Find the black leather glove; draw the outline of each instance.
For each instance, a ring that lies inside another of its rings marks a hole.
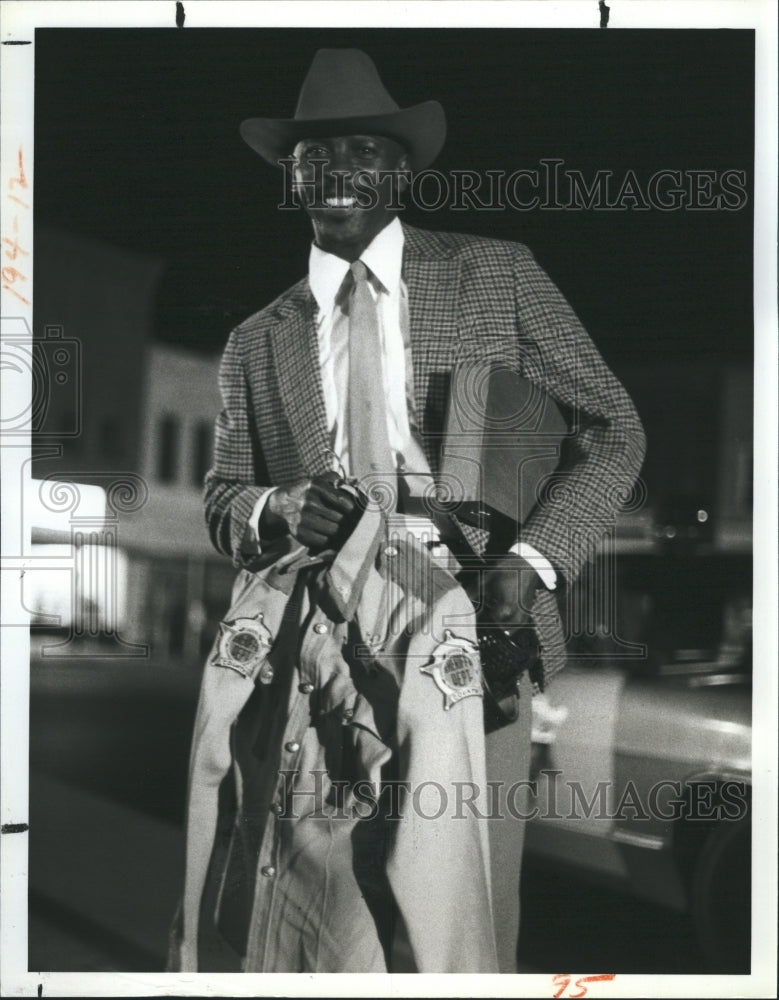
[[[268,540],[287,533],[314,552],[340,549],[355,526],[360,513],[354,497],[348,491],[337,488],[340,478],[336,472],[329,472],[310,479],[304,480],[290,487],[276,489],[270,496],[263,509],[259,524],[260,538]]]

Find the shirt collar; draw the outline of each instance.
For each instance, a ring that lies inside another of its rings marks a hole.
[[[381,283],[389,294],[394,294],[400,285],[404,236],[400,220],[396,217],[381,230],[363,253],[360,258]],[[342,258],[324,251],[312,243],[309,259],[309,286],[321,312],[328,312],[332,310],[338,292],[349,269],[349,263]]]

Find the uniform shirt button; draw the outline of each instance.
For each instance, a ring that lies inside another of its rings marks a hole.
[[[346,722],[352,719],[354,715],[354,709],[346,708],[343,713],[343,717]]]
[[[275,876],[276,872],[275,866],[270,865],[262,866],[261,870],[262,876],[270,878]]]
[[[304,694],[311,694],[314,690],[314,685],[308,682],[299,684],[299,691]]]
[[[272,813],[278,816],[283,812],[283,805],[277,802],[271,803],[270,809]]]
[[[314,633],[321,635],[327,633],[328,629],[327,625],[322,622],[317,622],[314,626]]]
[[[391,558],[398,554],[398,549],[394,546],[387,546],[384,550],[384,555]]]
[[[290,741],[285,744],[285,750],[290,753],[296,753],[300,748],[300,744],[295,741]]]

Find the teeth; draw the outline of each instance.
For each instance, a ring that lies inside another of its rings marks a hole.
[[[356,198],[352,197],[339,198],[329,197],[324,200],[329,207],[340,208],[344,208],[353,207],[356,203]]]

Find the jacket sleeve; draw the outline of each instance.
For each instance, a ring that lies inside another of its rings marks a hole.
[[[567,301],[525,247],[515,257],[515,301],[517,330],[527,374],[567,411],[573,419],[572,435],[565,445],[561,464],[522,529],[521,538],[543,554],[570,584],[577,576],[630,494],[642,465],[646,443],[643,428],[633,404],[623,386],[611,372]]]
[[[223,354],[219,371],[219,385],[224,407],[217,417],[215,426],[213,466],[205,477],[204,501],[206,522],[212,543],[218,551],[231,557],[235,566],[246,567],[256,553],[242,551],[248,520],[257,502],[271,487],[258,481],[257,467],[262,464],[257,461],[250,423],[251,407],[237,329],[231,334]]]

